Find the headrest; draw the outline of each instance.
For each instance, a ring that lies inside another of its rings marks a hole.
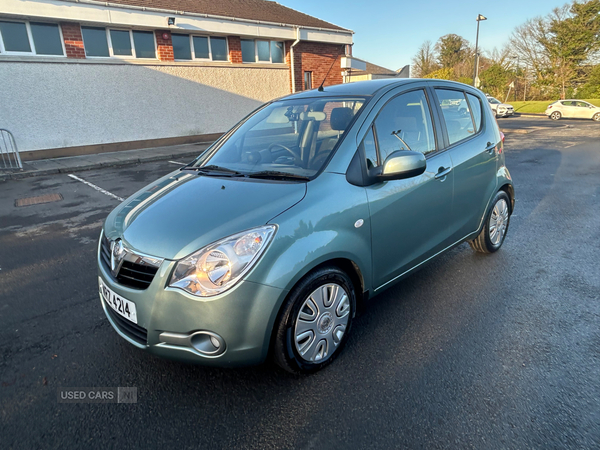
[[[345,131],[353,117],[353,113],[351,108],[345,107],[339,107],[332,109],[330,117],[330,125],[333,130],[341,131]]]

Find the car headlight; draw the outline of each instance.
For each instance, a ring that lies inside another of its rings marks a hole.
[[[276,232],[276,225],[267,225],[233,235],[209,245],[182,259],[177,264],[169,282],[169,286],[181,289],[191,294],[202,297],[209,297],[222,293],[235,285],[258,261]]]

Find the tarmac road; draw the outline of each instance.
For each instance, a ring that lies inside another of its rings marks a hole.
[[[600,237],[600,127],[577,121],[572,128],[552,127],[527,134],[507,134],[506,160],[516,185],[517,204],[503,249],[492,256],[477,255],[465,243],[373,300],[356,320],[348,346],[331,367],[311,377],[293,377],[269,365],[237,370],[210,369],[165,361],[145,354],[119,338],[105,318],[98,299],[95,254],[102,221],[118,201],[64,174],[0,182],[0,439],[2,448],[295,448],[592,449],[600,447]],[[177,166],[164,161],[123,168],[107,168],[76,175],[123,198]],[[58,387],[117,387],[138,387],[137,404],[58,404]],[[15,199],[52,193],[63,194],[60,202],[15,208]],[[521,119],[501,119],[501,126]]]

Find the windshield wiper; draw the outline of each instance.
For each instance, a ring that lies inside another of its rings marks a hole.
[[[180,170],[191,170],[199,172],[208,175],[213,175],[240,176],[244,175],[240,172],[227,168],[215,165],[210,165],[206,166],[186,166]]]
[[[260,172],[250,173],[246,175],[249,178],[272,179],[276,179],[298,181],[310,181],[310,177],[305,176],[286,172],[274,171],[262,171]]]

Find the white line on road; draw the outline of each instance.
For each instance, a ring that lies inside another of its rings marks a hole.
[[[124,199],[102,188],[91,183],[72,174],[67,175],[71,178],[81,182],[98,191],[119,201],[124,201]]]
[[[167,161],[170,163],[178,165],[182,165],[182,166],[187,164],[188,163],[184,163],[173,161]]]

